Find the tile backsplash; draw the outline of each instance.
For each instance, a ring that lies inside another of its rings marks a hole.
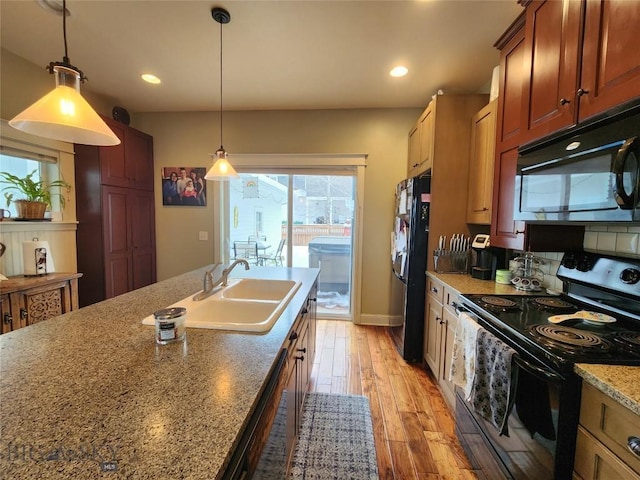
[[[585,234],[583,244],[583,248],[587,251],[628,258],[640,258],[640,224],[626,225],[616,225],[598,224],[585,227]],[[562,282],[555,277],[563,252],[535,252],[536,256],[544,261],[541,270],[543,274],[543,285],[547,288],[562,290]]]

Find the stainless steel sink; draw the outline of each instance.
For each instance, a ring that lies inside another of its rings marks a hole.
[[[239,279],[230,279],[227,287],[220,288],[207,298],[199,301],[194,301],[192,295],[169,306],[174,307],[178,306],[186,308],[185,324],[186,328],[202,328],[250,332],[265,332],[271,329],[300,286],[300,282],[285,280]],[[146,325],[155,325],[154,316],[150,315],[141,322]]]

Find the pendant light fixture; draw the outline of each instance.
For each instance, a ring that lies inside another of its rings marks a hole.
[[[55,76],[56,88],[9,121],[9,125],[24,132],[42,137],[73,143],[103,146],[109,146],[121,144],[120,140],[93,109],[80,93],[80,84],[86,80],[81,70],[71,64],[68,57],[66,29],[66,17],[68,13],[66,6],[66,0],[62,0],[62,13],[63,22],[64,56],[62,62],[50,62],[47,71]]]
[[[230,15],[228,11],[219,7],[214,7],[211,11],[212,16],[215,21],[219,23],[220,27],[220,139],[221,145],[215,153],[211,155],[214,162],[213,166],[209,169],[205,176],[206,180],[228,180],[229,178],[238,177],[238,175],[227,159],[227,153],[224,148],[222,140],[223,124],[223,110],[222,106],[223,90],[223,62],[222,57],[223,53],[222,40],[222,25],[230,22]]]

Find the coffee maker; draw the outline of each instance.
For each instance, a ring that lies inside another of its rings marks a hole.
[[[495,280],[496,270],[504,267],[507,252],[503,249],[492,247],[490,245],[490,236],[487,234],[477,234],[474,238],[471,246],[472,248],[471,274],[473,278],[485,280]]]

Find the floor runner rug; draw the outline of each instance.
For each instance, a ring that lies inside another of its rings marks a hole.
[[[366,396],[308,393],[303,408],[301,428],[291,467],[291,480],[378,480],[377,461],[369,402]]]

